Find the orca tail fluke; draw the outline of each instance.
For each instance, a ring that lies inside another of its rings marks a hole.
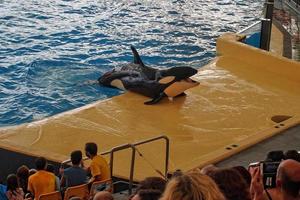
[[[144,102],[145,105],[152,105],[157,103],[165,97],[166,97],[165,93],[160,93],[158,96],[148,101]]]
[[[141,59],[137,51],[134,46],[131,46],[131,49],[134,56],[134,63],[137,64],[144,66],[144,64]]]

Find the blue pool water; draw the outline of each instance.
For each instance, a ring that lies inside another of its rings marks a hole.
[[[0,126],[19,124],[24,122],[28,122],[88,104],[88,103],[120,94],[119,90],[101,87],[97,85],[86,84],[86,81],[95,80],[103,73],[120,64],[130,62],[132,58],[129,46],[134,45],[139,51],[144,61],[147,65],[160,67],[185,66],[199,67],[205,64],[215,56],[215,39],[224,32],[235,32],[251,24],[260,17],[264,0],[218,0],[214,1],[192,0],[154,0],[148,1],[108,0],[104,1],[88,0],[0,0]]]

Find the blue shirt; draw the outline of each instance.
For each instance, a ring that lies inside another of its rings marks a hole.
[[[83,168],[75,166],[73,166],[64,170],[64,174],[66,186],[69,187],[75,186],[83,184],[87,182],[87,176],[86,172]]]
[[[6,186],[1,184],[0,185],[0,200],[7,200],[6,191]]]

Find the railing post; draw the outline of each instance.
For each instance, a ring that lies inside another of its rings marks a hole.
[[[110,176],[113,177],[113,167],[114,157],[114,153],[112,150],[110,153]]]
[[[261,33],[260,44],[260,48],[265,50],[268,51],[269,51],[271,35],[271,20],[269,19],[262,19],[261,22]]]
[[[274,2],[275,1],[271,2],[270,0],[266,2],[265,5],[265,17],[266,19],[270,19],[272,21],[273,14]]]
[[[166,151],[165,166],[165,177],[167,177],[168,172],[169,158],[169,138],[165,136],[164,138],[166,141]]]
[[[129,187],[128,192],[130,196],[132,194],[133,182],[134,171],[135,163],[135,156],[136,150],[134,146],[135,145],[131,145],[132,150],[131,165],[130,173],[129,182]]]

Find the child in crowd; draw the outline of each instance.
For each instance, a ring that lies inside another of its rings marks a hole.
[[[110,178],[110,170],[107,162],[101,155],[97,155],[98,147],[97,149],[97,144],[90,142],[91,143],[86,143],[85,148],[85,152],[87,157],[91,159],[91,163],[89,167],[87,168],[87,172],[91,174],[92,177],[91,178],[88,182],[89,183],[91,183],[95,181],[99,181],[106,180]]]
[[[16,177],[17,175],[19,185],[23,190],[23,191],[26,195],[27,191],[28,182],[29,174],[29,168],[27,166],[23,165],[21,166],[17,169]]]
[[[19,187],[17,177],[15,174],[9,174],[7,178],[7,190],[6,195],[8,199],[9,200],[24,200],[24,193],[22,189],[22,188]]]

